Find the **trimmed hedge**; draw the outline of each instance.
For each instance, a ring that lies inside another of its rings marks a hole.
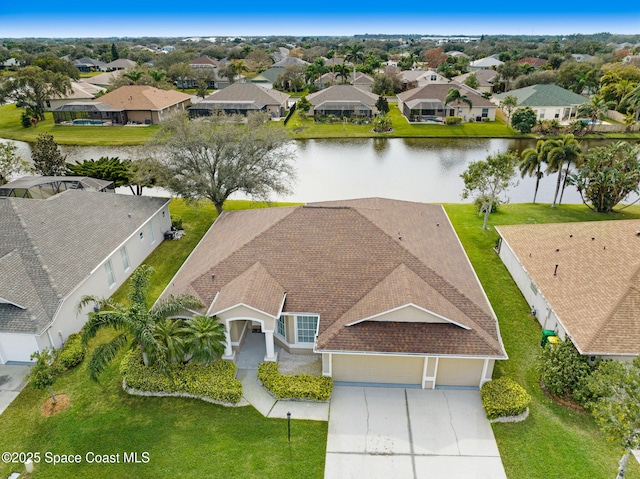
[[[62,348],[57,352],[56,361],[66,370],[73,368],[82,362],[85,356],[85,348],[82,343],[81,334],[75,333],[68,336],[67,340]]]
[[[279,399],[308,399],[316,401],[328,401],[331,395],[333,383],[332,378],[324,376],[313,376],[309,374],[291,375],[284,375],[279,373],[278,364],[275,362],[264,362],[259,365],[258,372],[258,377],[264,386],[270,391]]]
[[[525,389],[510,378],[504,377],[485,383],[480,390],[484,408],[487,414],[488,419],[495,419],[500,417],[515,416],[519,415],[525,412],[531,399],[530,395],[524,390]]]
[[[242,386],[240,381],[235,378],[237,367],[231,362],[220,360],[208,365],[175,363],[170,366],[168,375],[163,373],[155,366],[144,366],[141,353],[138,349],[127,353],[120,366],[120,370],[128,387],[138,390],[150,392],[185,393],[203,397],[226,403],[238,403],[242,396]]]

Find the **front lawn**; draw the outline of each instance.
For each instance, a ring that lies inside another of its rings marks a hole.
[[[540,346],[541,329],[538,323],[529,313],[529,307],[498,256],[492,249],[497,243],[498,235],[492,227],[489,232],[482,230],[482,218],[475,215],[474,205],[449,204],[445,207],[498,317],[501,334],[510,360],[497,362],[493,378],[508,376],[523,386],[532,397],[529,418],[521,423],[495,423],[493,427],[507,475],[511,479],[557,479],[573,478],[608,479],[615,476],[622,451],[604,439],[589,414],[576,412],[558,404],[543,394],[539,386],[535,363]],[[500,211],[491,215],[489,222],[490,226],[506,224],[541,223],[640,218],[640,207],[631,207],[620,213],[605,215],[592,212],[582,205],[563,205],[552,210],[549,205],[519,204],[500,205]],[[626,478],[640,478],[640,467],[632,456]]]
[[[143,397],[131,396],[122,391],[118,365],[122,352],[100,378],[100,383],[90,382],[85,363],[61,377],[54,386],[55,392],[71,396],[71,406],[66,411],[48,418],[41,416],[40,407],[47,396],[47,391],[38,391],[28,386],[0,417],[0,451],[40,452],[41,460],[31,478],[119,478],[123,477],[152,478],[174,477],[185,478],[323,478],[328,423],[319,421],[291,421],[291,444],[287,442],[287,420],[266,419],[252,407],[228,408],[193,399]],[[214,206],[202,203],[194,208],[179,200],[173,200],[170,206],[172,215],[182,216],[186,236],[179,240],[163,242],[145,262],[156,269],[151,297],[157,297],[216,217]],[[81,464],[44,464],[45,452],[62,455],[80,454]],[[119,456],[120,464],[91,464],[86,461],[86,453]],[[23,465],[0,463],[0,477],[7,477],[13,471],[24,472]],[[143,460],[142,453],[148,453],[148,463],[123,464],[125,454],[137,452],[139,461]],[[239,209],[263,206],[251,202],[233,201],[224,206],[228,209]],[[126,293],[126,284],[117,294],[121,297]]]

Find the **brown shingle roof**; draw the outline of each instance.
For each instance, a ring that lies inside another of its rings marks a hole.
[[[640,269],[640,220],[620,220],[555,224],[502,226],[496,228],[518,259],[559,319],[576,346],[584,354],[640,354],[640,281],[638,277]],[[557,263],[557,275],[553,274]]]
[[[458,89],[462,95],[466,95],[471,100],[474,107],[497,107],[492,102],[484,98],[474,90],[461,83],[453,82],[442,84],[431,84],[421,87],[412,89],[396,95],[399,101],[406,102],[413,100],[428,99],[436,99],[444,102],[450,89],[454,88]]]
[[[208,304],[218,295],[213,309],[219,310],[218,302],[225,294],[224,305],[230,306],[244,301],[263,311],[272,311],[286,292],[283,312],[312,312],[320,315],[318,349],[328,351],[375,351],[393,353],[442,354],[469,356],[506,357],[499,335],[496,319],[468,260],[441,206],[380,199],[366,199],[340,202],[318,203],[306,206],[229,212],[223,214],[205,236],[162,296],[192,291]],[[372,321],[354,322],[408,304],[415,304],[443,316],[446,323],[416,323]],[[264,284],[264,292],[250,292],[249,284]]]
[[[378,99],[378,95],[361,90],[351,85],[334,85],[307,96],[307,98],[314,106],[327,101],[357,101],[369,105],[374,105]]]
[[[191,96],[187,94],[173,90],[163,90],[144,85],[131,85],[121,87],[100,97],[94,101],[109,104],[113,109],[124,110],[162,110],[166,108],[185,101],[190,100]]]

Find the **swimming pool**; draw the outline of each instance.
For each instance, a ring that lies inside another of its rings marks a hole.
[[[74,120],[73,121],[73,125],[102,125],[103,121],[102,120],[82,119],[76,119]]]

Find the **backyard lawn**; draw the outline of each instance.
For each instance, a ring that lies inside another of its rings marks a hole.
[[[82,455],[83,463],[79,465],[37,465],[33,478],[126,477],[314,478],[323,478],[327,430],[327,422],[293,421],[291,443],[287,443],[286,420],[266,419],[250,407],[228,408],[190,399],[140,397],[127,395],[122,388],[116,360],[96,384],[89,380],[85,364],[61,377],[54,387],[56,392],[71,396],[70,409],[46,419],[40,413],[40,406],[48,394],[28,387],[0,417],[0,450]],[[554,402],[540,391],[534,365],[540,341],[540,326],[529,314],[529,308],[493,249],[498,237],[494,230],[481,230],[482,219],[474,214],[474,206],[465,204],[446,204],[446,209],[497,314],[509,360],[497,362],[494,377],[509,376],[525,387],[532,396],[530,417],[522,423],[495,424],[493,428],[509,479],[607,479],[614,477],[621,451],[606,441],[588,414],[576,412]],[[214,206],[203,202],[195,206],[174,199],[170,206],[172,215],[182,217],[186,235],[181,240],[162,243],[145,262],[156,269],[151,298],[158,296],[216,217]],[[490,225],[615,219],[620,218],[640,218],[640,207],[630,208],[623,213],[599,215],[577,205],[563,205],[552,210],[548,205],[508,204],[490,217]],[[103,465],[86,463],[83,456],[88,452],[103,454],[130,453],[149,453],[149,463]],[[268,206],[242,201],[225,203],[225,210]],[[633,458],[629,461],[627,479],[640,479],[640,468]],[[0,478],[21,467],[0,463]],[[123,286],[115,295],[121,300],[127,291]]]
[[[508,376],[524,386],[531,395],[530,417],[521,423],[495,423],[493,427],[507,475],[509,479],[562,479],[571,478],[608,479],[614,477],[622,451],[605,440],[588,414],[574,411],[558,404],[543,394],[539,386],[535,365],[541,337],[541,329],[537,321],[529,314],[530,309],[498,256],[492,249],[497,244],[498,236],[494,230],[482,231],[482,218],[475,216],[473,205],[449,204],[445,207],[498,317],[502,337],[510,360],[497,362],[493,377]],[[548,205],[511,204],[500,206],[500,212],[490,215],[489,226],[505,224],[540,223],[640,218],[640,207],[631,207],[620,213],[608,215],[594,213],[581,205],[565,205],[552,209]],[[640,467],[632,456],[626,478],[640,478]]]

